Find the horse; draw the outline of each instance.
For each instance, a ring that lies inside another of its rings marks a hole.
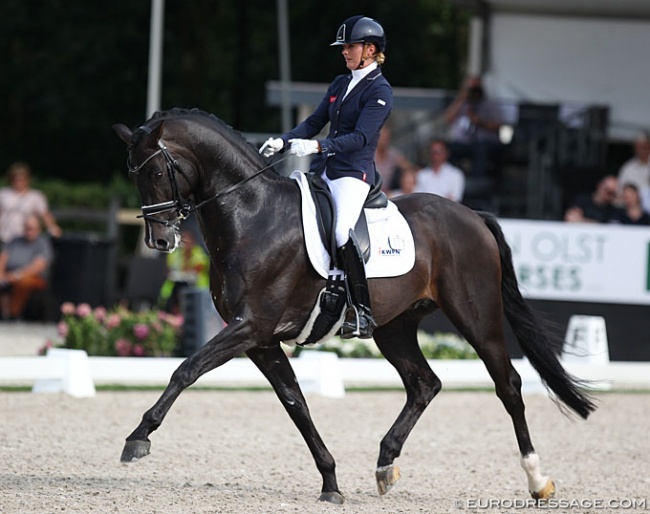
[[[169,253],[179,247],[179,224],[192,210],[196,213],[210,258],[210,289],[215,308],[228,325],[178,366],[157,402],[143,414],[141,422],[126,439],[120,461],[137,461],[150,453],[150,438],[183,390],[207,372],[245,353],[264,375],[307,444],[323,481],[319,500],[339,504],[345,502],[337,483],[334,459],[318,433],[289,360],[280,343],[298,337],[326,281],[311,267],[305,246],[300,210],[301,195],[294,181],[277,173],[246,138],[214,115],[194,109],[173,109],[156,113],[135,131],[122,124],[112,125],[115,132],[127,146],[129,174],[140,192],[147,247]],[[374,476],[380,496],[387,493],[401,476],[396,461],[411,430],[443,385],[419,349],[416,329],[424,317],[439,308],[478,353],[494,382],[496,393],[511,418],[530,494],[536,499],[547,499],[556,493],[553,481],[541,473],[540,461],[531,441],[521,393],[521,379],[510,360],[504,337],[504,318],[508,321],[523,351],[560,407],[567,407],[585,419],[596,407],[584,387],[584,382],[564,371],[556,350],[563,342],[550,332],[520,293],[510,250],[496,217],[432,194],[418,193],[397,198],[393,201],[407,221],[415,241],[415,262],[411,270],[398,277],[368,279],[376,327],[373,337],[379,350],[398,372],[406,392],[406,403],[381,442]]]

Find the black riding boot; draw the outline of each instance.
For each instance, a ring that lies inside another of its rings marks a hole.
[[[346,275],[345,279],[349,297],[349,305],[346,311],[344,321],[341,327],[340,334],[341,339],[349,339],[355,337],[366,339],[372,337],[373,330],[377,326],[372,317],[369,293],[364,262],[355,237],[351,231],[349,240],[339,250],[339,257]]]

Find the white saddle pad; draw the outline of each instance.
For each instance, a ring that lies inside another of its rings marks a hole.
[[[375,209],[365,209],[365,213],[368,224],[371,246],[371,254],[366,266],[366,274],[368,278],[395,277],[406,273],[412,269],[415,261],[415,250],[413,237],[409,226],[395,204],[389,200],[387,208]],[[318,229],[316,218],[316,208],[310,192],[306,176],[301,171],[294,171],[289,177],[297,182],[301,190],[302,204],[302,215],[306,246],[310,260],[314,268],[323,278],[327,278],[330,267],[330,257],[321,239]]]

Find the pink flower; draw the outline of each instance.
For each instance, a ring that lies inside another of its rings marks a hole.
[[[172,314],[168,315],[166,320],[168,324],[174,328],[178,328],[182,327],[184,323],[184,319],[182,315],[170,315]]]
[[[114,313],[110,315],[107,317],[105,325],[106,323],[107,328],[112,329],[113,329],[119,326],[121,322],[121,318],[119,314]]]
[[[135,344],[133,347],[133,355],[137,357],[141,357],[146,355],[146,351],[143,345],[141,344]]]
[[[115,341],[115,349],[118,356],[127,356],[131,355],[132,347],[131,343],[125,339],[121,338]]]
[[[137,339],[142,340],[146,339],[150,332],[149,326],[143,323],[139,323],[134,326],[134,335],[135,335]]]
[[[62,321],[57,324],[57,334],[61,337],[65,339],[67,336],[69,332],[69,328],[68,324],[64,321]]]
[[[97,306],[94,311],[94,315],[97,320],[101,322],[102,321],[106,318],[107,312],[106,308],[102,306]]]
[[[51,340],[48,339],[44,344],[39,350],[37,355],[46,355],[48,350],[54,346]]]
[[[76,310],[75,306],[73,303],[69,302],[65,302],[61,305],[60,309],[62,314],[67,315],[71,315],[75,314]]]
[[[87,317],[92,313],[92,309],[89,304],[85,303],[82,303],[77,306],[77,315],[83,318]]]

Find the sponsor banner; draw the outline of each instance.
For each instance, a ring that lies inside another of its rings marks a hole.
[[[650,304],[650,227],[643,227],[600,224],[575,224],[559,222],[501,219],[500,223],[507,240],[512,249],[514,265],[523,296],[533,299],[631,304]]]

